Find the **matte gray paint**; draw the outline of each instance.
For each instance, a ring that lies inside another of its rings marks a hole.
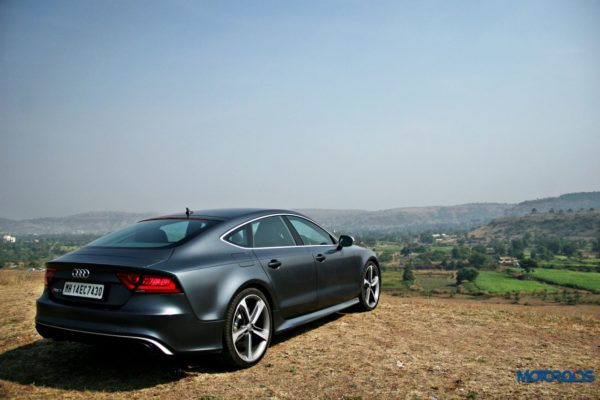
[[[62,298],[46,289],[38,301],[36,320],[39,332],[46,337],[63,337],[64,333],[60,328],[86,332],[79,337],[71,335],[70,339],[85,340],[95,332],[103,335],[139,337],[157,341],[174,353],[220,350],[222,345],[223,320],[229,303],[236,293],[246,287],[257,287],[264,291],[271,303],[275,333],[305,323],[353,304],[360,294],[364,265],[371,259],[377,261],[373,251],[354,246],[339,249],[337,245],[325,246],[302,246],[256,249],[243,249],[220,240],[224,233],[248,221],[261,217],[276,214],[303,215],[285,210],[214,210],[206,212],[195,212],[193,217],[207,215],[224,220],[190,241],[172,249],[117,249],[84,247],[52,261],[48,265],[59,269],[56,280],[50,289],[68,279],[71,268],[86,267],[92,271],[90,282],[100,278],[110,286],[108,305],[88,300]],[[155,294],[133,293],[125,289],[114,275],[115,271],[151,271],[172,274],[183,288],[183,294]],[[282,263],[276,270],[267,265],[274,258]],[[315,259],[318,254],[327,258],[322,262]]]

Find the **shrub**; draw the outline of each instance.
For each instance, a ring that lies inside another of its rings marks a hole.
[[[403,272],[403,282],[409,286],[415,281],[415,278],[414,273],[411,266],[410,265],[406,265]]]
[[[458,271],[456,279],[458,285],[464,281],[468,281],[473,282],[477,277],[479,273],[476,269],[472,268],[462,268]]]
[[[526,258],[520,262],[520,266],[524,269],[526,274],[528,274],[534,270],[536,268],[538,268],[538,262],[535,260],[531,258]]]

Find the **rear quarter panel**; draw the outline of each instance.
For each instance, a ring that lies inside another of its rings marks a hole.
[[[246,287],[253,286],[262,289],[272,301],[273,309],[278,309],[276,299],[270,289],[269,280],[252,252],[244,252],[224,243],[207,245],[199,243],[195,245],[177,248],[169,261],[169,269],[178,279],[198,319],[206,321],[224,319],[228,305],[237,292]]]

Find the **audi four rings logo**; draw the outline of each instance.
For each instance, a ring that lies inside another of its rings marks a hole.
[[[72,270],[72,277],[77,278],[88,278],[90,275],[90,271],[87,269],[81,269],[77,268]]]

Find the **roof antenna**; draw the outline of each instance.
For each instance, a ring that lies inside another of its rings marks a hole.
[[[188,219],[189,217],[189,216],[193,214],[193,210],[192,212],[187,206],[186,208],[186,212],[185,212]]]

